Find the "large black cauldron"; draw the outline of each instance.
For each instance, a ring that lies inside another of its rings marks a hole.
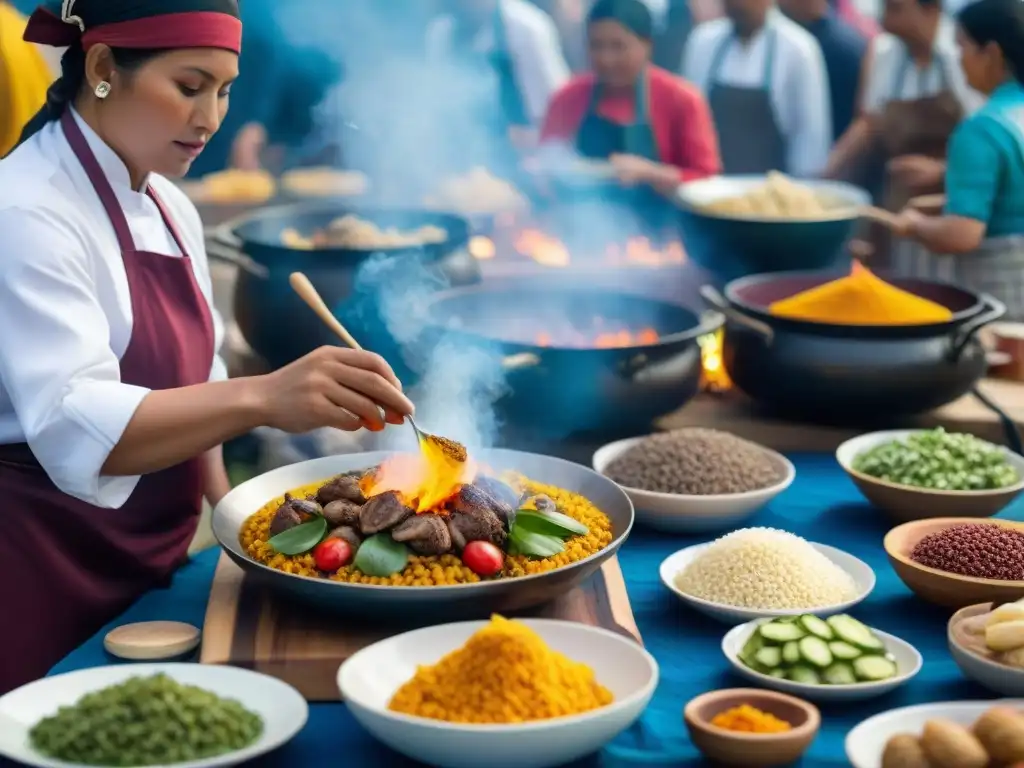
[[[242,254],[234,302],[235,319],[248,344],[273,368],[283,366],[324,344],[337,341],[289,286],[288,277],[293,271],[304,271],[326,302],[366,346],[386,357],[402,378],[411,379],[413,373],[403,368],[400,346],[380,314],[376,296],[382,282],[420,274],[434,276],[438,285],[465,285],[480,281],[479,263],[465,249],[469,238],[469,223],[459,216],[410,210],[350,208],[350,201],[313,201],[258,210],[212,233],[213,244]],[[334,247],[307,251],[285,245],[281,235],[290,228],[306,236],[348,212],[386,228],[393,227],[406,232],[429,224],[444,229],[449,236],[445,242],[415,247],[378,250]],[[374,259],[374,279],[358,283],[361,266]]]
[[[979,329],[1003,316],[1006,308],[992,297],[942,283],[894,279],[892,284],[948,307],[954,314],[949,322],[910,326],[844,326],[775,317],[768,312],[768,305],[834,279],[839,275],[816,273],[778,273],[749,276],[726,284],[724,296],[706,286],[702,293],[711,305],[727,316],[722,359],[733,382],[752,399],[785,416],[859,425],[927,412],[950,402],[969,392],[986,371],[986,354],[976,336]]]
[[[424,339],[427,345],[443,342],[457,348],[472,348],[488,356],[504,371],[505,395],[498,402],[499,417],[509,426],[555,437],[587,432],[647,433],[653,420],[686,404],[698,391],[702,370],[699,338],[720,328],[724,318],[716,312],[703,318],[680,306],[602,289],[575,286],[565,280],[508,279],[494,286],[486,284],[438,292],[429,304]],[[660,338],[649,343],[613,348],[561,345],[562,332],[577,330],[589,339],[602,328],[655,329]],[[541,346],[537,337],[550,331],[551,343]]]

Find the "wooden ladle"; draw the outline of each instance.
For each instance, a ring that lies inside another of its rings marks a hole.
[[[860,217],[874,221],[891,229],[895,228],[898,224],[899,218],[897,214],[891,212],[875,206],[863,206],[858,209]]]
[[[292,272],[289,277],[289,283],[298,296],[310,307],[323,323],[349,347],[358,350],[364,349],[347,329],[331,312],[317,290],[305,274],[300,272]],[[464,446],[447,438],[442,438],[422,430],[418,426],[412,416],[407,416],[407,420],[413,429],[420,445],[428,442],[433,445],[441,446],[446,455],[458,454],[465,458],[466,451]]]

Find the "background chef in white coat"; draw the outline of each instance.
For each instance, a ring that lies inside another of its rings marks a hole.
[[[715,121],[725,174],[761,174],[775,169],[801,178],[819,175],[826,163],[832,140],[830,97],[823,53],[811,34],[782,15],[770,0],[724,0],[727,17],[704,22],[692,32],[684,54],[683,75],[705,92]]]
[[[501,159],[503,143],[521,147],[531,144],[552,95],[569,79],[570,69],[564,57],[555,23],[547,13],[526,0],[450,0],[450,13],[439,16],[428,25],[426,36],[426,53],[430,64],[451,64],[446,80],[456,93],[446,95],[441,109],[450,109],[454,136],[462,127],[474,133],[459,141],[459,154],[471,162],[489,164]],[[485,157],[474,145],[482,145],[491,153]]]

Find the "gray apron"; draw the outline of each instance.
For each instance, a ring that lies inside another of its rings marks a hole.
[[[985,239],[975,251],[965,254],[935,254],[919,243],[900,239],[892,253],[894,273],[900,276],[954,283],[976,292],[989,294],[1007,306],[1006,320],[1024,322],[1024,233]],[[1020,155],[1024,160],[1024,126],[1005,114],[991,115],[1016,137]]]
[[[709,74],[708,100],[718,137],[724,172],[728,174],[764,174],[774,170],[785,170],[787,165],[787,142],[778,124],[772,103],[770,89],[777,35],[772,31],[767,31],[764,76],[763,83],[756,87],[728,85],[719,82],[718,75],[730,46],[736,39],[734,35],[727,36],[715,51]]]

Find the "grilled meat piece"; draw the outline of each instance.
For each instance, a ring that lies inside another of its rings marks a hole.
[[[518,503],[518,495],[509,485],[494,477],[488,476],[480,476],[475,479],[473,484],[480,488],[494,499],[512,508],[516,508]]]
[[[322,513],[322,508],[315,502],[304,499],[296,499],[289,494],[285,494],[285,500],[275,513],[269,527],[269,532],[271,537],[297,526],[305,522],[314,515]]]
[[[406,520],[415,510],[403,504],[397,492],[389,491],[371,498],[360,510],[359,526],[362,534],[368,536],[391,528]]]
[[[358,526],[360,517],[361,506],[351,501],[345,500],[336,500],[326,504],[323,508],[323,515],[330,526]]]
[[[366,500],[359,486],[360,474],[342,474],[333,478],[320,488],[317,494],[317,500],[320,504],[325,506],[334,501],[346,501],[358,504],[364,504]]]
[[[505,544],[506,532],[504,521],[494,510],[505,506],[471,484],[462,487],[452,503],[453,510],[450,515],[448,525],[453,542],[460,551],[468,542],[476,540],[489,541],[499,546]],[[511,507],[504,507],[510,516],[512,512]]]
[[[456,511],[464,513],[479,508],[485,509],[497,517],[507,530],[514,518],[514,508],[504,502],[497,499],[475,483],[463,486],[453,501],[453,507]]]
[[[347,542],[352,547],[353,556],[362,542],[362,538],[356,528],[347,525],[343,525],[335,528],[329,532],[327,538],[340,538]]]
[[[452,540],[449,529],[444,519],[436,514],[417,514],[407,519],[392,530],[391,535],[395,541],[407,543],[410,548],[421,555],[439,555],[448,552],[452,547]]]

